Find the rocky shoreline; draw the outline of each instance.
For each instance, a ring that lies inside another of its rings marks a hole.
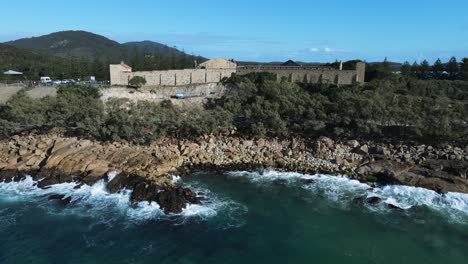
[[[453,192],[468,193],[468,147],[459,147],[448,145],[435,146],[395,144],[397,145],[351,140],[342,142],[323,137],[316,139],[293,138],[289,139],[266,138],[248,139],[238,137],[234,135],[222,136],[209,135],[189,140],[179,140],[172,138],[163,138],[148,146],[133,145],[119,142],[107,143],[67,136],[59,131],[52,131],[44,135],[30,132],[0,140],[0,182],[19,181],[29,174],[38,182],[38,187],[43,188],[56,184],[73,181],[78,189],[84,184],[91,185],[100,180],[107,181],[108,192],[115,193],[127,188],[132,190],[131,202],[150,201],[157,202],[166,213],[180,213],[186,205],[199,203],[203,197],[171,180],[173,175],[190,174],[196,171],[222,171],[251,170],[267,168],[283,171],[292,171],[310,174],[318,173],[343,174],[373,186],[379,184],[397,184],[428,188],[440,193]],[[111,178],[107,176],[112,172],[116,172],[118,176]]]

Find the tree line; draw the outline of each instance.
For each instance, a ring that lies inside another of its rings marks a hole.
[[[325,135],[336,137],[371,138],[379,139],[388,138],[435,142],[457,141],[466,143],[468,138],[468,82],[460,80],[422,80],[397,74],[389,78],[372,81],[365,85],[336,86],[284,82],[277,82],[273,75],[266,73],[241,76],[234,76],[226,80],[226,84],[234,87],[222,98],[210,100],[202,107],[187,108],[175,106],[168,100],[161,103],[147,102],[134,102],[124,99],[114,99],[105,103],[100,100],[99,90],[91,87],[60,87],[57,96],[38,99],[30,99],[25,92],[20,92],[0,108],[0,129],[5,136],[23,130],[47,127],[64,127],[101,140],[117,140],[130,141],[141,144],[147,144],[162,136],[185,137],[236,130],[242,135],[287,137],[291,135],[310,137]]]
[[[444,63],[439,59],[438,59],[431,65],[428,60],[423,60],[420,64],[416,61],[411,64],[407,61],[406,61],[400,66],[398,70],[391,66],[386,57],[382,63],[372,64],[367,64],[366,75],[367,82],[376,79],[384,79],[389,77],[393,74],[398,71],[401,75],[425,80],[468,80],[468,58],[463,58],[461,62],[457,61],[456,57],[452,57],[448,62]]]
[[[97,80],[104,81],[110,79],[109,72],[109,65],[122,62],[108,57],[95,56],[92,60],[86,58],[74,56],[62,57],[58,57],[39,52],[34,52],[5,45],[0,45],[0,71],[14,70],[23,72],[23,76],[20,80],[26,80],[35,81],[39,80],[41,76],[48,76],[54,79],[79,79],[83,80],[90,76],[95,76]],[[182,52],[174,50],[170,50],[167,52],[161,52],[156,49],[151,51],[144,49],[138,49],[134,48],[124,53],[122,59],[136,70],[141,71],[193,68],[195,60],[202,63],[205,59],[201,57],[186,54]],[[6,80],[13,77],[0,74],[0,80]]]

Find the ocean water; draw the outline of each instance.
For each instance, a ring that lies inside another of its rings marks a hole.
[[[306,174],[270,172],[235,172],[223,174],[202,173],[174,180],[191,187],[206,196],[203,204],[189,206],[181,215],[164,215],[156,204],[143,203],[133,206],[129,204],[130,191],[124,191],[118,194],[108,194],[105,181],[73,190],[74,184],[61,184],[46,190],[37,189],[31,178],[18,183],[0,183],[0,263],[228,263],[464,263],[468,263],[468,195],[452,193],[441,195],[428,190],[401,186],[390,186],[372,189],[361,183],[342,177]],[[50,194],[63,194],[72,198],[72,203],[66,206],[59,201],[47,200]],[[383,202],[376,206],[363,204],[358,198],[379,196]],[[390,209],[389,203],[403,209]]]

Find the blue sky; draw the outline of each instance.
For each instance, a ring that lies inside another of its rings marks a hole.
[[[427,0],[292,0],[238,0],[234,1],[210,0],[134,0],[130,1],[86,0],[75,1],[71,0],[25,0],[21,1],[1,0],[0,31],[0,42],[25,37],[36,36],[62,30],[84,30],[94,32],[121,42],[143,40],[152,40],[182,49],[187,52],[212,58],[221,57],[239,60],[268,61],[282,61],[289,59],[316,62],[321,62],[359,58],[369,61],[381,61],[387,56],[391,61],[420,60],[426,58],[433,62],[437,57],[447,61],[451,56],[468,57],[468,0],[447,0],[443,1]]]

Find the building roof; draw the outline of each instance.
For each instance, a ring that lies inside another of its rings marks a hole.
[[[11,70],[9,70],[5,72],[2,74],[9,75],[21,75],[24,73]]]
[[[133,68],[128,65],[124,63],[121,63],[122,66],[130,70],[133,70],[131,69]]]
[[[237,66],[237,64],[230,60],[225,59],[221,58],[216,58],[218,59],[212,59],[198,65],[198,68],[202,68],[221,69],[229,69],[236,68]]]

